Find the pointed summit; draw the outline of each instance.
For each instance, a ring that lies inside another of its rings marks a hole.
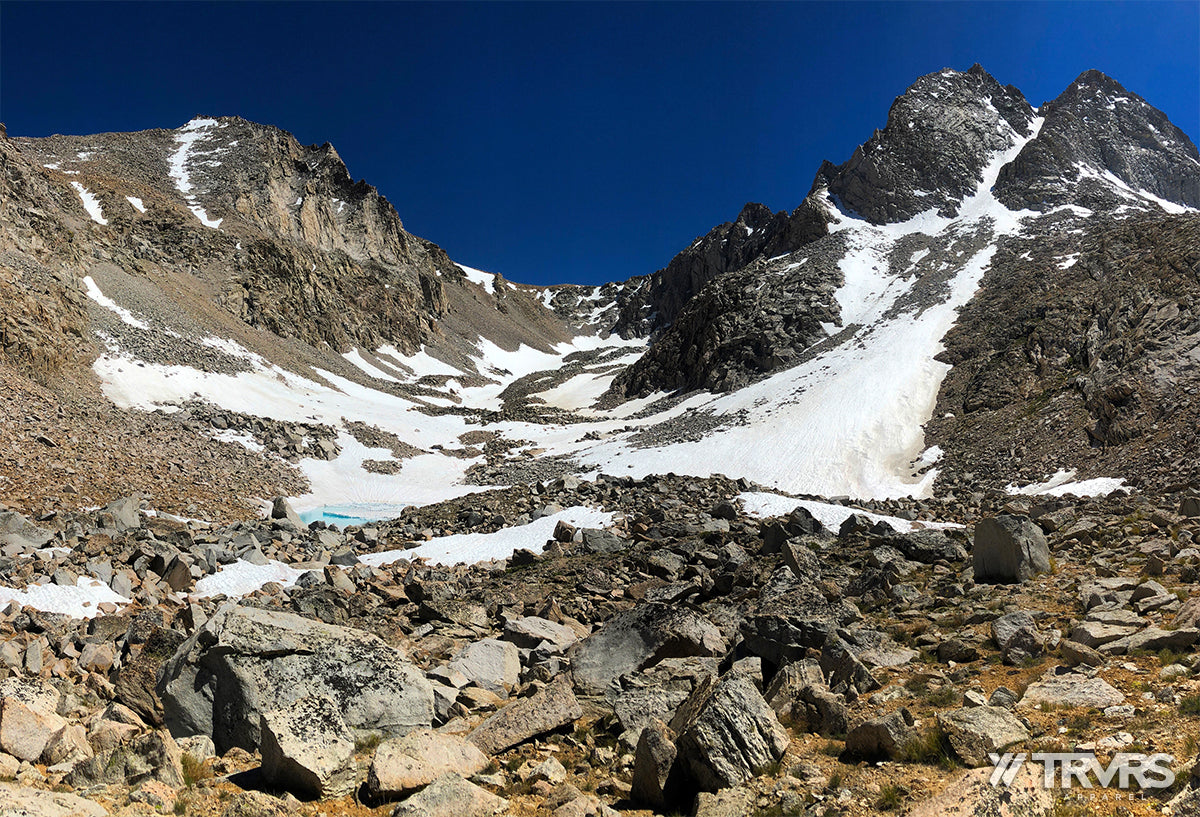
[[[895,100],[889,112],[887,126],[858,148],[849,160],[838,167],[826,162],[818,173],[813,190],[825,186],[840,205],[875,223],[900,222],[932,208],[944,216],[954,216],[963,198],[973,192],[982,180],[982,171],[998,151],[1012,147],[1018,139],[1028,135],[1035,113],[1018,89],[1001,85],[977,64],[965,73],[948,68],[920,78]]]
[[[1012,209],[1044,210],[1066,204],[1076,204],[1098,211],[1109,211],[1123,206],[1171,208],[1175,206],[1200,207],[1200,156],[1188,136],[1170,122],[1165,114],[1100,71],[1086,70],[1055,99],[1043,107],[1045,122],[1037,138],[1025,146],[1015,160],[1001,171],[996,187],[996,197]]]

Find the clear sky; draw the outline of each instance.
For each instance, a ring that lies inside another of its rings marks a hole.
[[[68,3],[0,2],[0,117],[12,135],[76,134],[180,126],[195,114],[235,115],[289,129],[304,143],[333,142],[354,177],[373,183],[393,203],[410,231],[441,244],[455,260],[527,283],[599,282],[652,272],[713,225],[733,219],[747,200],[791,210],[805,197],[821,159],[842,162],[885,121],[890,102],[921,74],[980,63],[1002,83],[1017,85],[1034,105],[1058,95],[1081,71],[1097,67],[1166,112],[1194,141],[1200,132],[1200,2],[654,3]]]

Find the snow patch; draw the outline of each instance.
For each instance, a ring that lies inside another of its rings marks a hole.
[[[451,565],[507,558],[515,551],[522,548],[541,553],[547,541],[553,538],[554,529],[560,520],[577,527],[597,528],[612,524],[614,514],[577,506],[547,516],[525,525],[507,528],[491,533],[456,534],[432,539],[414,548],[394,550],[360,556],[360,562],[375,567],[401,560],[428,559],[431,564]]]
[[[190,157],[196,142],[205,137],[211,128],[218,125],[217,121],[209,118],[195,118],[179,129],[175,141],[178,147],[168,159],[168,176],[175,181],[176,188],[183,194],[189,210],[207,227],[218,229],[223,219],[211,219],[206,212],[196,201],[188,168]]]
[[[130,196],[125,196],[126,200],[140,213],[145,213],[147,210],[141,198]]]
[[[1195,209],[1169,201],[1147,191],[1133,188],[1110,171],[1106,169],[1102,170],[1086,164],[1080,164],[1076,166],[1081,178],[1094,178],[1105,182],[1126,198],[1156,204],[1169,214],[1180,214],[1197,211]]]
[[[494,274],[486,272],[460,264],[456,264],[465,273],[468,280],[483,287],[488,294],[495,294],[494,282],[495,278]]]
[[[1079,481],[1073,481],[1076,473],[1074,470],[1060,470],[1043,482],[1022,486],[1010,483],[1005,489],[1010,495],[1022,495],[1031,496],[1046,495],[1060,497],[1070,493],[1080,497],[1106,496],[1119,490],[1128,490],[1124,479],[1105,477]]]
[[[86,288],[86,294],[94,302],[116,313],[124,323],[135,328],[146,330],[150,330],[150,325],[134,316],[132,312],[118,305],[111,299],[104,295],[91,276],[85,276],[83,282]]]
[[[253,593],[269,582],[276,582],[285,587],[291,587],[306,571],[297,569],[278,561],[271,560],[265,565],[256,565],[244,560],[240,560],[232,564],[222,567],[217,572],[198,581],[191,596],[195,598],[205,598],[217,595],[224,595],[230,598],[237,598]]]
[[[77,192],[81,199],[83,206],[93,221],[102,225],[108,225],[108,220],[104,218],[99,200],[80,183],[72,181],[70,184]]]
[[[753,518],[762,519],[787,515],[797,508],[803,508],[830,530],[836,532],[844,521],[854,514],[865,516],[873,522],[885,522],[899,532],[904,533],[922,529],[950,529],[964,527],[955,523],[923,521],[911,521],[888,515],[882,515],[854,508],[811,500],[804,500],[769,492],[744,492],[736,497],[747,514]]]
[[[79,619],[90,619],[100,614],[99,605],[106,602],[121,606],[129,604],[132,600],[118,594],[104,583],[90,577],[79,577],[75,586],[62,586],[51,584],[33,584],[21,590],[0,586],[0,607],[13,602],[44,612],[64,615]]]

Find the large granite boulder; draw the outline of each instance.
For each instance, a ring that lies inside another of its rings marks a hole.
[[[0,681],[0,749],[21,760],[34,762],[38,760],[54,735],[66,726],[67,722],[56,713],[61,693],[48,683],[39,679],[13,677]]]
[[[472,743],[456,735],[424,729],[414,731],[403,737],[385,741],[376,750],[367,776],[367,790],[376,800],[396,800],[431,783],[442,776],[451,773],[464,777],[469,777],[482,771],[488,764],[488,757]]]
[[[403,654],[372,634],[344,627],[334,626],[287,613],[243,607],[230,602],[188,640],[164,666],[156,689],[163,703],[166,724],[175,736],[209,735],[221,753],[236,745],[251,751],[259,747],[261,714],[280,709],[306,697],[328,698],[349,728],[399,736],[417,728],[430,726],[433,715],[433,693],[427,679]]]
[[[1048,544],[1041,530],[1030,518],[1004,514],[984,519],[976,525],[973,549],[974,579],[981,582],[1002,583],[1023,582],[1035,575],[1048,572],[1051,568]]]

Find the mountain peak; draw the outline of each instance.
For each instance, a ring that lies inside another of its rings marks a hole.
[[[979,186],[984,168],[997,152],[1011,147],[1019,137],[1028,135],[1035,113],[1018,89],[1002,85],[977,64],[965,73],[948,68],[919,78],[892,104],[885,129],[879,130],[840,167],[826,163],[818,173],[813,190],[826,186],[830,194],[843,206],[874,223],[900,222],[932,208],[944,216],[953,216],[962,200]]]
[[[774,217],[774,213],[770,208],[763,204],[755,202],[747,202],[743,207],[735,220],[735,223],[740,223],[752,229],[756,229],[766,224]]]
[[[1091,88],[1114,91],[1120,93],[1126,93],[1126,90],[1119,82],[1097,69],[1088,69],[1079,75],[1063,93],[1066,94],[1078,89]]]
[[[1109,211],[1126,206],[1171,209],[1179,206],[1200,207],[1200,156],[1191,140],[1158,109],[1099,70],[1091,69],[1080,74],[1061,94],[1042,108],[1046,120],[1037,138],[1025,146],[1012,163],[1001,170],[996,187],[996,197],[1011,208],[1043,210],[1068,204],[1080,205],[1092,210]]]

